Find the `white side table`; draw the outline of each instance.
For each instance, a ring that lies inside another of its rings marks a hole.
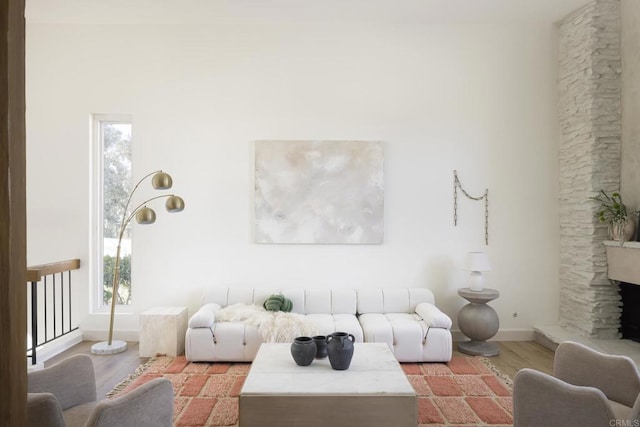
[[[169,356],[177,356],[184,353],[185,345],[185,336],[187,325],[187,309],[184,307],[158,307],[147,310],[140,315],[139,357],[151,357],[157,354],[165,354]]]
[[[496,335],[499,328],[499,318],[494,309],[487,304],[488,302],[498,298],[500,294],[498,290],[486,288],[480,291],[474,291],[468,288],[463,288],[458,290],[458,294],[470,302],[458,312],[458,324],[461,331],[464,335],[470,338],[470,341],[466,341],[458,343],[458,350],[463,353],[471,355],[490,356],[496,356],[500,353],[499,348],[495,343],[485,341]]]

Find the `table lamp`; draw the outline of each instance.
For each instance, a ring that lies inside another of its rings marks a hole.
[[[469,286],[470,290],[478,292],[483,290],[483,285],[484,279],[482,273],[483,272],[492,270],[487,256],[485,252],[468,252],[464,270],[471,272],[469,280]]]

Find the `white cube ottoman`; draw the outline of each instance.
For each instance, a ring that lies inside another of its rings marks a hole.
[[[140,314],[139,357],[151,357],[157,354],[165,354],[169,356],[177,356],[184,353],[185,341],[185,334],[188,320],[187,309],[184,307],[156,307],[148,310]]]

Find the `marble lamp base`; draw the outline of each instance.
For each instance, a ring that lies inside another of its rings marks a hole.
[[[123,341],[113,340],[110,346],[107,342],[99,342],[95,344],[91,347],[91,353],[94,354],[104,355],[121,353],[127,350],[127,343]]]

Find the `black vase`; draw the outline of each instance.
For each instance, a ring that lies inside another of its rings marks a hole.
[[[317,348],[312,338],[310,337],[297,337],[291,345],[291,353],[294,360],[299,366],[309,366],[314,359],[316,355]]]
[[[351,334],[344,332],[335,332],[327,337],[327,351],[331,367],[335,370],[345,370],[349,368],[354,351],[354,347],[355,337]]]
[[[326,336],[322,335],[318,335],[318,336],[311,337],[316,345],[316,353],[315,358],[318,359],[323,359],[327,357],[327,347]]]

